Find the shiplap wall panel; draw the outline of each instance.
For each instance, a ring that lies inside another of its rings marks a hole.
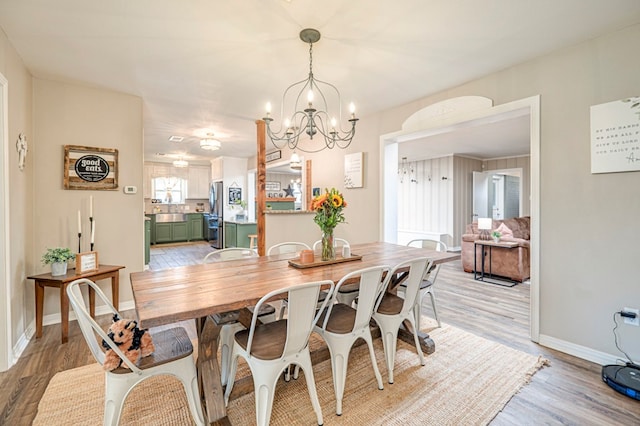
[[[453,219],[453,229],[452,240],[450,244],[453,247],[461,247],[461,239],[466,229],[466,225],[473,222],[473,171],[482,171],[482,161],[466,157],[454,156],[453,161],[454,178]]]

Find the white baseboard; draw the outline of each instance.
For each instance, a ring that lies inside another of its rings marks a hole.
[[[620,356],[616,356],[586,347],[545,335],[540,334],[539,344],[546,347],[592,362],[596,363],[600,365],[617,364],[622,357]]]
[[[13,366],[18,360],[35,334],[35,319],[33,319],[19,338],[13,348],[12,357],[9,367]],[[59,324],[61,320],[60,313],[43,316],[43,326],[55,324]],[[119,310],[122,311],[134,309],[134,301],[128,301],[126,302],[120,303]],[[112,312],[104,305],[96,307],[96,315],[103,315]],[[69,315],[69,320],[73,321],[77,319],[75,314],[71,308]]]
[[[45,315],[43,318],[43,326],[61,323],[61,318],[60,313],[55,313],[53,314]],[[128,301],[119,303],[119,311],[123,311],[130,310],[135,308],[134,301]],[[111,312],[106,306],[102,305],[96,307],[96,315],[102,315],[107,314]],[[77,319],[73,311],[70,307],[69,318],[70,321]]]

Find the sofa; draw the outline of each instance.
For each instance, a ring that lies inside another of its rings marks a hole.
[[[510,248],[492,247],[492,255],[491,270],[492,274],[519,282],[522,282],[530,277],[530,216],[499,220],[493,220],[491,232],[497,229],[502,235],[499,241],[510,241],[519,243],[516,248]],[[461,256],[464,272],[474,272],[474,241],[480,239],[480,232],[477,227],[477,223],[475,222],[466,226],[466,231],[462,238],[462,251]],[[477,266],[480,271],[483,250],[487,257],[485,261],[485,273],[489,273],[488,248],[482,249],[478,246],[477,253]]]

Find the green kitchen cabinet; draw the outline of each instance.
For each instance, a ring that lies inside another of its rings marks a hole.
[[[150,252],[151,230],[151,219],[146,217],[145,222],[145,265],[148,265],[150,261]]]
[[[172,229],[172,241],[184,241],[188,240],[188,222],[174,222]]]
[[[225,247],[229,248],[232,247],[250,248],[250,243],[249,234],[257,234],[257,224],[254,222],[249,222],[245,223],[241,222],[224,222],[225,238]]]
[[[165,243],[183,241],[187,241],[188,237],[188,222],[184,222],[162,223],[157,223],[155,228],[156,232],[156,243]]]
[[[188,225],[189,241],[196,240],[200,240],[204,239],[203,226],[203,215],[200,213],[193,213],[187,215],[188,219],[187,221]]]
[[[156,223],[155,230],[155,237],[156,243],[165,243],[173,241],[172,237],[172,233],[173,223]]]
[[[156,218],[155,214],[147,214],[146,217],[150,218],[150,244],[152,245],[156,244]]]

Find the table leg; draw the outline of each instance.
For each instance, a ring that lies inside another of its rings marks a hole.
[[[112,276],[111,280],[112,288],[112,303],[116,310],[119,310],[119,271],[115,271]]]
[[[220,370],[217,359],[218,340],[220,329],[210,317],[196,319],[196,327],[198,334],[198,354],[197,365],[199,386],[205,412],[205,420],[210,424],[229,424],[226,415],[226,408],[224,402],[224,394],[222,388]]]
[[[69,317],[69,302],[66,292],[67,284],[61,284],[60,287],[60,301],[61,323],[61,343],[67,343],[68,339]]]
[[[418,330],[418,339],[420,343],[422,349],[425,354],[429,355],[435,353],[435,342],[430,338],[428,334]],[[405,320],[399,329],[398,334],[398,338],[403,341],[413,346],[415,345],[413,334],[409,323]]]
[[[88,287],[89,299],[90,310],[90,314],[92,318],[95,318],[95,290],[90,286],[86,286]]]
[[[43,313],[44,291],[44,286],[40,282],[36,281],[35,290],[36,315],[36,338],[42,337],[43,329]]]

